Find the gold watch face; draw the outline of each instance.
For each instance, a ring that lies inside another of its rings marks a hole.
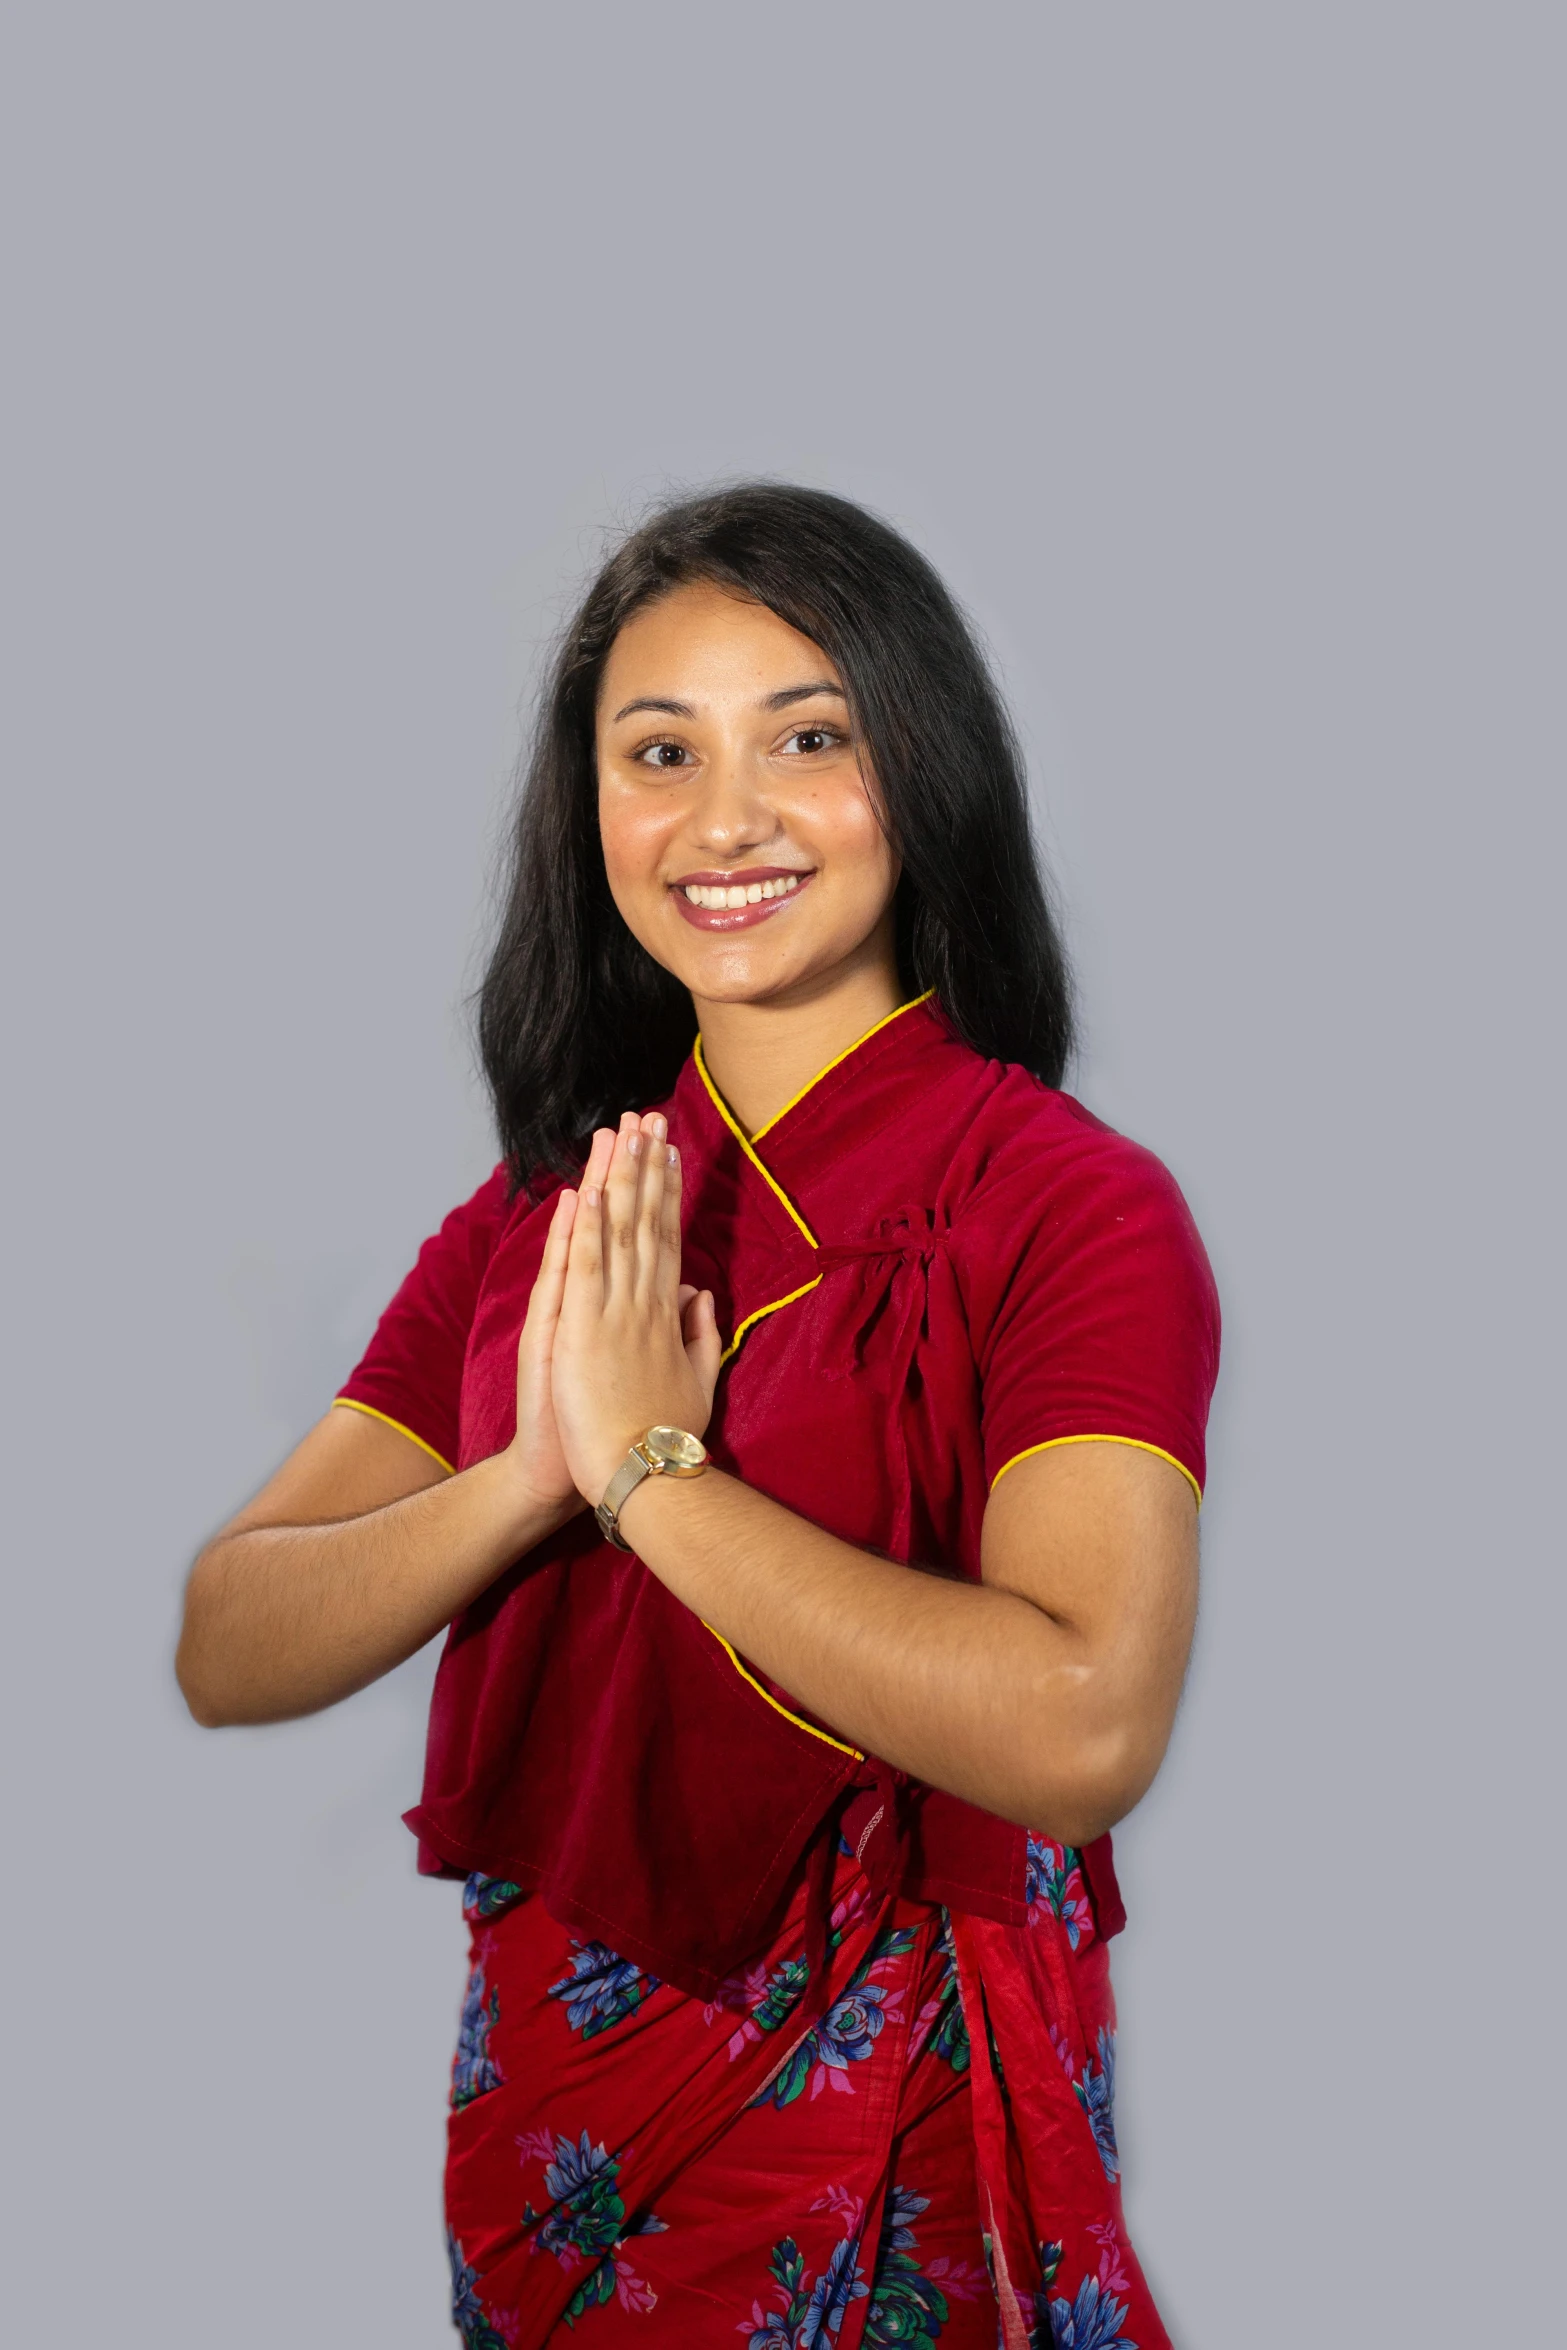
[[[648,1430],[642,1441],[646,1451],[669,1471],[690,1473],[705,1466],[707,1459],[706,1449],[696,1437],[685,1430],[664,1426],[657,1426]]]

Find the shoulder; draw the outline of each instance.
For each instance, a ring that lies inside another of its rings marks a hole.
[[[1010,1211],[1036,1219],[1078,1211],[1097,1204],[1110,1214],[1173,1212],[1190,1222],[1190,1214],[1175,1178],[1154,1152],[1108,1125],[1069,1093],[1049,1087],[1022,1067],[975,1063],[989,1081],[979,1086],[951,1166],[952,1220],[970,1226]]]
[[[991,1477],[1038,1448],[1093,1437],[1144,1446],[1175,1462],[1200,1492],[1205,1473],[1204,1428],[1220,1356],[1220,1309],[1206,1252],[1178,1183],[1156,1154],[1114,1130],[1076,1101],[1020,1070],[994,1066],[954,1158],[949,1239],[982,1386],[985,1446]]]
[[[1017,1286],[1108,1306],[1112,1297],[1162,1293],[1217,1330],[1218,1308],[1209,1261],[1189,1207],[1174,1176],[1154,1152],[1106,1124],[1070,1094],[1048,1087],[1024,1069],[991,1063],[952,1163],[948,1187],[951,1236],[982,1323]]]

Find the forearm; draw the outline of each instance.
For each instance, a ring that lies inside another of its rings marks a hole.
[[[711,1471],[695,1481],[648,1478],[627,1502],[624,1530],[646,1563],[676,1596],[840,1735],[920,1778],[1011,1819],[1081,1844],[1110,1824],[1143,1791],[1124,1730],[1124,1696],[1079,1633],[1013,1592],[920,1573],[859,1551],[731,1478]]]
[[[535,1501],[519,1477],[513,1454],[501,1453],[462,1473],[360,1516],[326,1524],[240,1526],[207,1545],[191,1573],[176,1671],[191,1711],[206,1726],[279,1720],[314,1712],[362,1688],[410,1656],[480,1594],[504,1569],[562,1522],[562,1512]]]

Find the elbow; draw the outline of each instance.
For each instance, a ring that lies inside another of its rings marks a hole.
[[[186,1593],[183,1621],[174,1660],[174,1677],[193,1721],[203,1728],[228,1727],[237,1717],[226,1702],[220,1678],[212,1673],[211,1642],[203,1637],[205,1582],[203,1568],[208,1554],[202,1553],[192,1570]]]
[[[201,1727],[211,1729],[228,1726],[235,1718],[223,1703],[220,1692],[213,1687],[201,1668],[198,1649],[187,1626],[177,1648],[174,1666],[175,1678],[191,1718]]]
[[[1149,1753],[1147,1741],[1128,1726],[1117,1726],[1075,1741],[1070,1756],[1042,1775],[1028,1824],[1080,1850],[1117,1826],[1138,1803],[1155,1777],[1160,1757]]]

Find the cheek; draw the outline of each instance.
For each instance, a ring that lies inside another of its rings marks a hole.
[[[889,895],[897,877],[896,857],[863,786],[835,796],[818,808],[816,830],[824,852],[858,894],[879,899]]]
[[[665,813],[611,787],[601,792],[599,800],[599,828],[607,875],[616,894],[648,883],[654,877],[670,826]]]

